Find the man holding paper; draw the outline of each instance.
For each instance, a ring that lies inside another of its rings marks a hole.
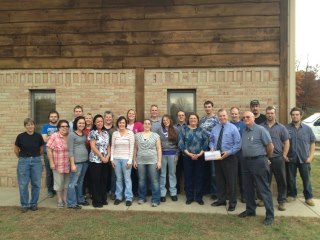
[[[226,205],[227,189],[229,193],[229,204],[228,211],[234,211],[237,203],[237,187],[238,165],[237,159],[235,155],[241,148],[241,139],[240,134],[236,126],[228,121],[228,115],[226,109],[220,109],[218,112],[218,116],[220,123],[213,127],[211,131],[210,138],[210,142],[209,146],[211,151],[220,151],[221,157],[214,161],[216,171],[217,189],[217,194],[218,200],[210,204],[213,206],[222,206]]]

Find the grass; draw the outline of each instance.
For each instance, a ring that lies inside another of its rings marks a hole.
[[[292,218],[277,217],[273,226],[266,227],[261,224],[263,216],[245,219],[241,219],[234,215],[223,215],[179,213],[124,212],[102,211],[93,210],[91,211],[83,211],[48,209],[42,209],[36,212],[20,213],[18,207],[4,207],[0,209],[0,225],[1,239],[110,239],[211,239],[246,239],[255,238],[260,240],[269,239],[277,240],[278,239],[318,239],[320,233],[319,226],[319,219],[315,218]]]
[[[319,239],[320,234],[319,223],[319,218],[285,217],[276,217],[275,222],[272,226],[262,226],[263,216],[259,216],[252,218],[241,219],[234,215],[205,214],[183,213],[167,213],[123,211],[119,212],[94,210],[90,211],[82,211],[50,209],[41,208],[39,211],[34,212],[20,213],[19,207],[0,207],[0,239],[10,239],[14,240],[27,239],[55,239],[59,240],[68,239],[105,239],[103,240],[111,239],[115,240],[120,239],[150,239],[155,240],[172,239],[222,239],[235,239],[240,240],[244,239],[275,240],[281,239],[292,240],[300,239],[309,240]],[[317,156],[312,165],[312,180],[313,190],[315,198],[320,198],[320,156]],[[299,195],[302,196],[302,187],[300,177],[297,177]]]

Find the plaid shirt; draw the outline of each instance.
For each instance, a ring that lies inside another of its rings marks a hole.
[[[70,163],[69,158],[67,141],[65,141],[62,135],[58,132],[57,132],[50,136],[50,137],[47,143],[47,148],[49,148],[53,150],[53,158],[55,166],[55,170],[60,173],[69,173],[70,171]]]

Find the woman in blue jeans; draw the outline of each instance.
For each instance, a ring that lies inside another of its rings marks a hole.
[[[161,128],[158,129],[157,133],[159,134],[161,143],[162,151],[162,159],[160,179],[160,187],[161,199],[160,197],[161,202],[166,202],[166,195],[167,191],[166,187],[167,171],[168,167],[169,185],[169,190],[172,201],[178,201],[177,194],[177,190],[176,186],[177,182],[176,175],[176,166],[178,158],[178,153],[177,140],[178,130],[173,126],[173,122],[169,115],[165,114],[162,118],[161,124]]]
[[[88,158],[87,139],[86,135],[84,131],[85,127],[85,118],[82,116],[78,116],[80,117],[75,118],[73,126],[73,131],[70,132],[68,136],[68,147],[69,155],[71,166],[71,170],[67,192],[67,207],[74,209],[81,209],[81,205],[86,206],[90,204],[85,200],[83,192],[83,185],[84,179],[88,166]]]
[[[17,172],[20,196],[21,211],[24,213],[28,211],[28,209],[34,211],[38,210],[38,202],[41,186],[42,164],[41,160],[41,156],[43,153],[43,148],[44,142],[42,136],[34,131],[35,129],[35,124],[33,120],[27,117],[24,121],[24,126],[26,129],[26,131],[18,135],[15,142],[14,148],[14,152],[19,159],[18,161]],[[31,180],[31,199],[29,203],[29,193],[28,186]]]
[[[123,181],[125,184],[125,189],[124,193],[126,201],[126,206],[131,206],[133,197],[132,190],[131,173],[132,163],[134,148],[134,133],[127,129],[127,121],[124,116],[120,116],[117,121],[118,132],[117,130],[112,134],[111,157],[110,159],[116,175],[116,185],[115,198],[114,205],[119,205],[123,198]]]
[[[134,163],[134,167],[138,169],[139,185],[138,191],[139,197],[138,204],[143,204],[146,200],[146,185],[147,177],[149,177],[149,182],[151,186],[152,196],[151,202],[153,207],[157,207],[160,203],[160,194],[159,171],[161,168],[161,160],[162,156],[160,138],[158,134],[151,131],[151,122],[149,119],[145,119],[143,125],[144,131],[136,134],[135,136],[136,142],[135,146]]]

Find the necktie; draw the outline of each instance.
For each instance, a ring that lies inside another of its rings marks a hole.
[[[217,143],[217,147],[216,150],[221,150],[222,140],[223,133],[224,127],[225,126],[222,126],[220,131]]]

